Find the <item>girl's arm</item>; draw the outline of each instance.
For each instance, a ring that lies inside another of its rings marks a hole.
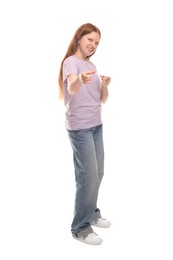
[[[70,95],[74,95],[79,91],[82,84],[87,84],[91,82],[91,77],[93,73],[94,75],[95,71],[84,71],[82,72],[77,76],[76,74],[70,74],[67,79],[68,85],[68,90]]]
[[[100,99],[102,103],[105,103],[107,101],[108,95],[108,86],[111,81],[111,78],[106,76],[101,75],[101,77],[100,75],[102,81],[101,88],[101,94]]]

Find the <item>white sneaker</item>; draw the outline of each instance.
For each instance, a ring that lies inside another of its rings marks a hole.
[[[91,233],[87,235],[82,237],[74,236],[73,237],[78,240],[84,243],[92,245],[99,245],[103,242],[101,238],[95,233],[93,233],[95,232]]]
[[[91,225],[93,225],[97,227],[106,228],[110,227],[111,226],[111,222],[107,220],[102,218],[98,218],[98,219],[92,222]]]

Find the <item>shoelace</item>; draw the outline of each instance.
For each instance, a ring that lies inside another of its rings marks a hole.
[[[97,236],[97,234],[93,232],[94,233],[91,233],[81,238],[84,240],[88,238],[92,238],[96,236]]]
[[[93,232],[93,233],[88,234],[88,237],[92,237],[90,238],[97,236],[97,234]]]

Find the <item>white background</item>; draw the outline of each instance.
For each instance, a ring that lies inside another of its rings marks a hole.
[[[123,260],[131,259],[136,260],[173,259],[173,209],[173,184],[172,180],[173,170],[173,93],[173,9],[169,0],[155,0],[83,1],[75,0],[71,1],[3,0],[0,5],[0,150],[0,259],[44,260],[65,259],[70,256],[74,259],[104,259],[108,257],[112,259]],[[71,149],[64,125],[64,103],[58,101],[58,93],[57,80],[60,63],[76,29],[85,22],[94,23],[102,31],[102,38],[97,51],[92,60],[97,66],[100,73],[111,76],[112,80],[109,88],[110,96],[103,108],[105,150],[105,176],[101,187],[99,201],[103,216],[111,220],[113,226],[109,229],[94,229],[104,240],[102,246],[88,246],[71,238],[70,226],[72,221],[75,186]]]

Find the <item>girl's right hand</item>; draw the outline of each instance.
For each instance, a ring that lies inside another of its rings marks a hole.
[[[79,77],[81,81],[83,84],[87,84],[91,82],[92,73],[93,74],[97,72],[93,70],[94,71],[89,70],[91,71],[84,71],[79,74]]]

